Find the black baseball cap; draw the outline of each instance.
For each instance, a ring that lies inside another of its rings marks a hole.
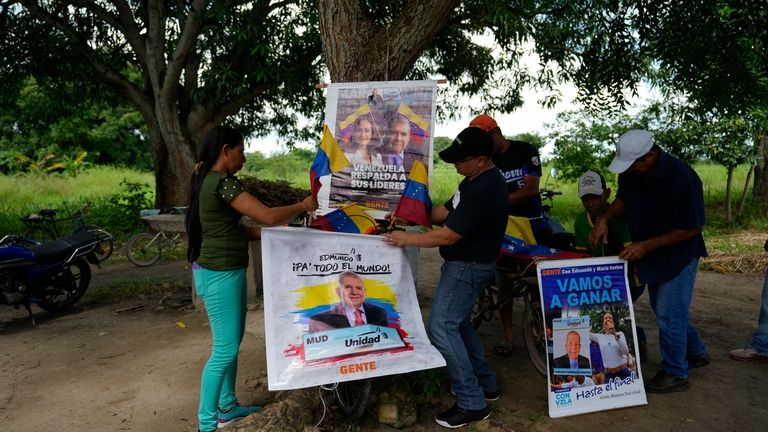
[[[485,156],[490,157],[493,152],[493,139],[489,134],[480,128],[476,127],[467,127],[459,133],[450,146],[439,153],[440,158],[447,163],[455,163],[471,157]]]

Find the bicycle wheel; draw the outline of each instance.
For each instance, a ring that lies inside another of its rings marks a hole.
[[[525,344],[531,361],[536,370],[543,376],[547,376],[547,358],[548,354],[547,339],[545,331],[544,320],[538,298],[532,299],[529,294],[525,303],[525,308],[522,325]]]
[[[24,237],[31,242],[36,244],[40,244],[48,242],[54,240],[56,237],[52,230],[50,228],[40,225],[30,226],[23,234],[23,238]]]
[[[372,379],[367,379],[338,383],[336,388],[335,393],[339,408],[344,415],[352,420],[356,420],[361,417],[365,410],[370,393],[372,383]]]
[[[481,291],[476,302],[473,306],[471,316],[471,320],[474,327],[477,331],[484,321],[490,321],[492,318],[494,306],[493,286],[490,285]]]
[[[128,260],[137,266],[142,267],[150,266],[157,262],[161,255],[161,242],[156,235],[148,233],[141,233],[134,236],[125,243],[125,252]]]
[[[112,255],[114,246],[113,241],[113,237],[110,233],[95,225],[87,224],[78,230],[85,230],[94,235],[100,241],[98,246],[95,251],[98,261],[102,262],[109,258]]]

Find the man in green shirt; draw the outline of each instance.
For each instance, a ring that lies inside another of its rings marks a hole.
[[[627,246],[631,243],[631,239],[628,225],[624,214],[608,221],[608,243],[590,244],[589,236],[595,222],[608,209],[611,189],[607,187],[604,177],[599,173],[589,170],[580,176],[578,182],[578,193],[585,210],[577,216],[574,223],[575,243],[576,249],[590,254],[594,257],[617,256]],[[639,282],[635,265],[630,264],[628,275],[632,303],[643,293],[645,286]],[[640,357],[645,359],[647,354],[645,335],[641,327],[636,326],[640,349]]]
[[[574,223],[575,245],[577,250],[586,252],[595,257],[618,255],[624,247],[630,244],[631,240],[627,223],[624,217],[612,219],[609,223],[608,244],[591,245],[589,241],[589,235],[596,219],[605,212],[609,205],[608,200],[612,190],[606,187],[605,181],[602,175],[593,171],[587,171],[578,179],[578,193],[585,210],[577,216]]]

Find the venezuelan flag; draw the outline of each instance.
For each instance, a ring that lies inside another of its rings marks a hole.
[[[582,253],[572,252],[549,247],[541,245],[537,245],[531,227],[530,221],[526,217],[509,216],[504,239],[501,248],[501,254],[526,259],[561,259],[582,258],[588,256]]]
[[[405,104],[401,103],[397,112],[407,118],[410,122],[410,128],[411,142],[417,145],[421,145],[424,140],[428,138],[429,123]]]
[[[339,142],[343,145],[347,145],[351,139],[351,135],[353,131],[355,122],[361,117],[364,116],[370,116],[370,105],[366,102],[355,110],[355,111],[338,124],[340,130],[337,136]],[[368,118],[371,122],[372,119]]]
[[[323,136],[309,173],[312,196],[316,197],[321,185],[319,178],[341,170],[350,165],[350,163],[335,140],[327,125],[323,125]]]
[[[428,178],[425,166],[418,159],[413,164],[402,194],[393,215],[423,226],[432,227],[430,216],[432,208],[432,204],[428,192]]]
[[[364,115],[370,113],[370,108],[367,102],[366,103],[357,108],[353,113],[346,117],[343,121],[339,123],[339,127],[342,131],[346,129],[352,125],[359,117]]]
[[[356,204],[348,204],[340,207],[326,214],[315,219],[311,226],[325,231],[367,234],[371,234],[377,230],[377,224],[373,216],[366,212],[364,208]]]

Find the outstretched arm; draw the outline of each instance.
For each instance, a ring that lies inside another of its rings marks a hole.
[[[443,227],[422,233],[407,233],[403,231],[394,231],[383,235],[385,243],[397,246],[436,247],[452,245],[463,237],[454,231],[447,227]]]
[[[313,197],[309,196],[300,202],[289,206],[273,207],[268,207],[262,203],[257,198],[246,192],[242,192],[233,198],[230,202],[230,206],[259,223],[266,225],[278,225],[290,222],[293,218],[302,213],[312,211],[318,208],[318,203]]]

